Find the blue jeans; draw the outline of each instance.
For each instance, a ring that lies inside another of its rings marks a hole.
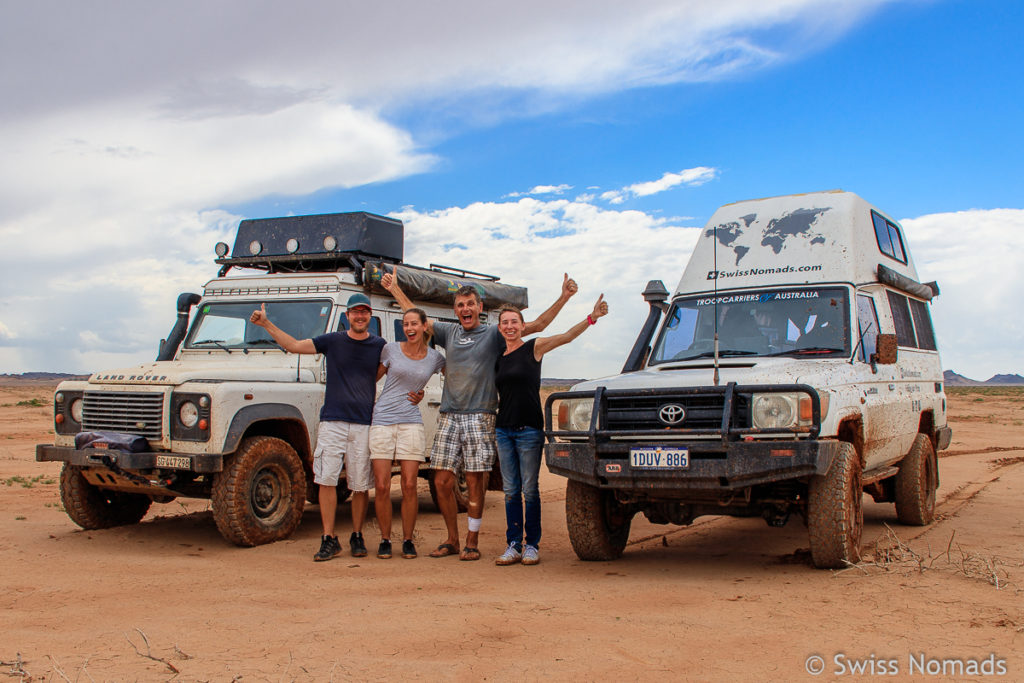
[[[524,498],[525,502],[525,543],[538,548],[541,537],[541,505],[538,484],[544,431],[530,427],[516,428],[496,428],[496,439],[499,459],[503,480],[507,526],[506,541],[521,551],[524,538]]]

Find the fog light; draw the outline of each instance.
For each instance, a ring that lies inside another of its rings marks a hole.
[[[215,252],[217,256],[222,258],[227,255],[230,246],[223,242],[218,242],[215,246]]]
[[[258,240],[253,240],[249,245],[249,250],[250,254],[254,256],[259,254],[262,250],[263,246]]]
[[[332,236],[329,235],[324,238],[323,243],[324,249],[329,252],[333,251],[337,248],[337,243],[336,239]]]
[[[293,238],[289,238],[286,243],[286,250],[290,253],[294,253],[298,251],[299,245],[298,239]]]

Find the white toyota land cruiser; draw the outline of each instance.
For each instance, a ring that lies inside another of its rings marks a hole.
[[[702,232],[670,302],[661,281],[650,281],[644,294],[652,309],[620,376],[584,382],[547,399],[545,459],[550,470],[567,478],[567,525],[573,548],[582,560],[608,560],[622,555],[633,516],[640,511],[653,523],[688,524],[701,515],[761,516],[772,526],[783,526],[795,511],[808,525],[812,560],[817,567],[840,567],[860,559],[863,493],[895,504],[898,521],[919,526],[932,521],[939,479],[936,452],[950,444],[942,370],[928,307],[938,285],[920,283],[902,230],[896,221],[852,193],[835,191],[740,202],[719,208]]]
[[[54,394],[54,444],[37,445],[36,460],[65,462],[60,479],[61,501],[72,520],[87,530],[139,522],[154,501],[166,503],[180,496],[210,498],[217,527],[226,539],[240,545],[264,544],[289,536],[300,523],[305,501],[316,502],[310,466],[324,392],[325,364],[323,357],[285,354],[261,327],[249,323],[249,315],[263,303],[271,320],[299,340],[347,328],[345,302],[354,291],[369,294],[373,310],[370,331],[390,341],[403,340],[400,307],[380,285],[381,275],[403,260],[404,226],[399,220],[360,212],[241,221],[230,256],[228,244],[217,244],[219,276],[205,284],[203,295],[185,293],[178,297],[178,319],[167,340],[162,341],[155,363],[95,373],[86,381],[62,381]],[[499,283],[495,277],[437,265],[425,269],[403,264],[402,281],[406,293],[434,319],[454,320],[451,304],[455,290],[466,284],[476,286],[488,308],[507,301],[523,308],[528,304],[526,289]],[[436,426],[442,380],[434,376],[421,403],[429,445]],[[232,268],[249,268],[249,275],[228,275]],[[340,481],[339,499],[349,494]]]

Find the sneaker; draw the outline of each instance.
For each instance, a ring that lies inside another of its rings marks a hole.
[[[368,553],[361,533],[357,533],[353,532],[350,537],[350,541],[349,542],[352,557],[365,557]]]
[[[510,544],[502,555],[494,561],[497,566],[508,566],[520,562],[522,558],[522,554],[515,546],[515,544]]]
[[[417,552],[414,544],[411,539],[407,539],[403,541],[402,548],[402,557],[406,559],[412,559],[417,557]]]
[[[535,565],[539,563],[539,550],[534,546],[526,545],[523,552],[521,562],[524,565]]]
[[[389,539],[383,539],[380,543],[378,548],[377,555],[378,559],[390,559],[392,556],[392,548],[391,543]]]
[[[323,535],[320,549],[314,556],[314,561],[326,561],[331,559],[340,553],[341,547],[339,542],[336,536],[331,536]]]

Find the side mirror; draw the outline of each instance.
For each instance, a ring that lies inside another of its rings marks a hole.
[[[876,351],[871,358],[872,364],[878,364],[887,365],[896,363],[898,354],[897,338],[895,334],[878,334],[876,341]]]

